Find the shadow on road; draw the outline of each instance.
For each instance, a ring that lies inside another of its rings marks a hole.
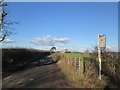
[[[55,63],[58,62],[59,57],[58,59],[57,57],[57,60],[54,60],[52,56],[54,55],[51,55],[47,57],[36,61],[31,63],[23,69],[19,70],[18,72],[14,72],[14,73],[4,78],[3,79],[3,86],[1,87],[6,88],[71,88],[72,86],[73,85],[69,84],[66,78],[63,73],[60,72],[60,70]]]
[[[39,66],[48,65],[56,63],[58,61],[53,60],[53,56],[54,57],[56,58],[54,54],[55,53],[51,53],[47,51],[48,52],[31,49],[19,48],[12,49],[12,48],[10,49],[2,49],[2,76],[4,77],[8,76],[13,73],[24,70],[25,69]]]
[[[47,57],[45,58],[44,58],[40,60],[38,60],[32,63],[28,66],[24,68],[24,69],[36,67],[41,66],[53,64],[59,62],[57,61],[52,60],[52,58],[51,57]]]

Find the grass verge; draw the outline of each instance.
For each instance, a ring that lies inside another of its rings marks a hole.
[[[64,57],[59,60],[59,62],[57,64],[58,66],[65,75],[66,75],[67,79],[71,81],[76,86],[74,87],[83,88],[104,88],[106,87],[108,82],[109,82],[109,78],[103,75],[102,76],[102,80],[99,80],[98,77],[98,71],[96,69],[96,63],[93,62],[95,61],[87,61],[86,66],[85,64],[86,68],[85,66],[85,72],[82,74],[78,73],[78,72],[73,64],[73,62],[69,62],[69,65],[67,60],[69,55],[69,57],[75,57],[79,55],[80,56],[86,57],[90,57],[89,55],[85,53],[86,54],[82,53],[83,54],[76,53],[78,54],[74,53],[69,54],[71,53],[63,53],[58,55],[64,55]]]

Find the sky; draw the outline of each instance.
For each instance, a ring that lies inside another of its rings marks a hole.
[[[8,6],[6,7],[5,8],[8,13],[6,19],[9,20],[13,21],[17,21],[21,24],[10,26],[15,28],[15,33],[8,37],[6,39],[3,43],[3,47],[25,47],[39,49],[44,50],[48,50],[51,48],[50,47],[54,46],[59,50],[69,49],[71,51],[85,51],[86,49],[90,50],[94,49],[92,48],[97,45],[97,38],[98,34],[102,35],[106,35],[107,39],[107,48],[113,50],[117,50],[118,42],[118,3],[116,2],[7,2]]]

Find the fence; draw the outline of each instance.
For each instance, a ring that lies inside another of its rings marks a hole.
[[[83,57],[67,57],[67,61],[68,67],[69,70],[71,65],[73,69],[74,68],[75,69],[77,73],[82,74],[84,71],[84,61]]]
[[[95,62],[96,61],[90,58],[86,58],[86,57],[64,57],[65,60],[64,60],[64,63],[66,63],[66,65],[68,67],[68,71],[72,71],[72,70],[75,71],[77,74],[82,74],[90,70],[93,69],[99,66],[95,66],[96,65],[96,62]],[[74,70],[73,70],[74,69]]]

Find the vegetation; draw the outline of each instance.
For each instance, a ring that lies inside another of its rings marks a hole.
[[[49,54],[50,56],[50,52],[47,52],[39,50],[32,49],[22,48],[12,48],[10,49],[2,49],[2,64],[3,76],[6,76],[8,74],[18,70],[22,69],[31,63],[35,61],[39,60],[48,56]]]
[[[51,47],[50,52],[51,54],[55,49],[56,51],[56,47]]]
[[[3,77],[12,73],[18,70],[24,69],[24,67],[25,67],[31,63],[35,61],[37,61],[43,58],[47,57],[51,60],[56,63],[56,61],[59,68],[60,68],[62,72],[66,75],[68,80],[73,83],[74,86],[75,84],[75,87],[82,88],[119,88],[120,82],[120,69],[119,71],[120,66],[120,62],[118,59],[119,53],[115,52],[109,52],[102,54],[102,80],[99,80],[98,76],[99,64],[98,60],[97,53],[57,53],[50,55],[50,51],[45,51],[32,49],[22,48],[12,48],[10,49],[3,49],[2,60],[3,73]],[[70,57],[83,57],[84,61],[84,71],[83,73],[79,73],[75,66],[76,62],[74,62],[74,60]],[[68,59],[68,58],[72,59],[71,60],[70,59],[68,64]]]
[[[81,56],[83,55],[83,57],[87,56],[87,60],[85,57],[84,60],[84,68],[85,66],[84,72],[83,74],[79,74],[76,70],[75,65],[74,67],[74,63],[72,59],[71,62],[69,62],[69,65],[67,59],[69,59],[65,56],[71,56],[69,57],[73,56],[76,57],[76,55],[63,53],[64,54],[58,54],[60,55],[64,55],[64,57],[62,57],[60,61],[57,63],[62,72],[64,73],[71,82],[73,82],[76,87],[85,88],[118,88],[120,84],[120,70],[117,68],[120,68],[119,63],[118,57],[118,53],[112,52],[107,52],[106,54],[102,55],[102,80],[99,80],[98,75],[99,66],[98,66],[99,64],[98,59],[96,53],[92,53],[88,55],[87,54],[81,54]]]
[[[6,37],[7,36],[11,35],[13,32],[11,31],[15,29],[10,27],[10,26],[16,24],[18,24],[18,22],[7,20],[6,21],[6,16],[9,14],[5,11],[4,6],[6,6],[8,5],[2,2],[5,0],[1,0],[3,1],[0,1],[0,6],[2,10],[1,9],[2,12],[0,16],[0,42],[2,42]]]

